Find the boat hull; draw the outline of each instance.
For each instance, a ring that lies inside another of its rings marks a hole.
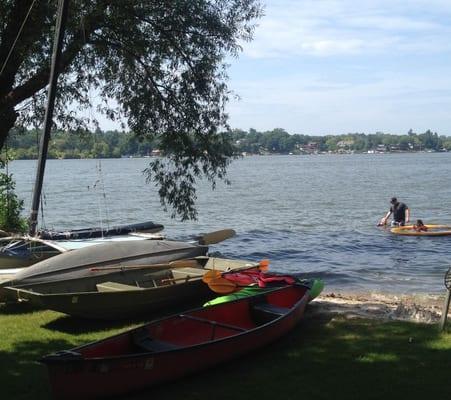
[[[390,230],[393,234],[408,236],[424,236],[428,237],[445,236],[451,236],[451,226],[445,225],[425,225],[428,230],[426,231],[416,231],[413,225],[407,225],[405,226],[395,227]]]
[[[214,294],[202,280],[205,273],[211,269],[219,271],[225,271],[248,268],[249,262],[244,260],[234,260],[211,257],[200,257],[192,260],[178,260],[175,268],[161,268],[150,265],[139,268],[124,269],[118,268],[108,274],[90,276],[75,279],[44,282],[33,284],[27,284],[0,288],[0,296],[9,302],[27,302],[37,307],[48,309],[68,314],[77,317],[108,320],[126,318],[152,313],[160,313],[169,308],[175,306],[180,306],[187,302],[201,302],[211,299]]]
[[[134,232],[138,232],[157,233],[164,229],[164,226],[160,224],[156,224],[151,221],[147,221],[147,222],[117,226],[114,226],[110,228],[103,228],[99,227],[79,229],[64,231],[42,230],[38,231],[38,236],[43,239],[50,240],[84,239],[96,238],[108,236],[112,236],[125,235]]]
[[[121,235],[105,237],[80,239],[62,240],[45,240],[41,238],[25,236],[13,236],[0,239],[0,268],[4,269],[9,268],[20,268],[27,267],[68,251],[80,249],[86,247],[109,243],[110,242],[131,241],[157,240],[161,237],[141,234],[135,236],[129,235]]]
[[[53,256],[53,255],[31,255],[28,257],[18,256],[5,253],[0,253],[0,269],[7,269],[24,268]]]
[[[210,316],[215,314],[228,315],[243,330],[231,333],[227,324],[218,323],[216,327],[219,339],[200,339],[205,332],[182,331],[188,343],[193,335],[194,344],[170,350],[111,356],[112,357],[96,356],[95,350],[96,343],[82,347],[66,353],[47,357],[42,360],[47,366],[51,385],[54,397],[62,399],[97,398],[123,394],[144,389],[149,386],[180,378],[237,357],[266,345],[290,331],[302,318],[308,299],[308,291],[305,287],[291,286],[277,289],[257,297],[276,297],[287,293],[293,296],[293,291],[297,291],[298,297],[287,313],[265,323],[255,325],[249,318],[247,309],[255,302],[255,297],[217,305],[193,312],[168,318],[167,321],[173,322],[173,331],[176,331],[177,321],[181,325],[184,317],[208,314]],[[121,352],[121,346],[125,346],[126,342],[120,340],[123,335],[132,335],[135,330],[105,340],[114,355]],[[158,321],[150,324],[156,325]]]
[[[4,288],[8,300],[27,302],[39,308],[48,309],[81,318],[101,320],[112,320],[129,318],[141,315],[151,315],[168,309],[172,307],[193,301],[203,301],[211,298],[212,293],[207,286],[199,279],[192,281],[176,285],[170,285],[158,288],[148,288],[140,290],[130,290],[106,292],[69,293],[42,294],[18,288]]]
[[[111,242],[69,251],[28,267],[16,275],[14,281],[10,284],[15,286],[20,285],[54,281],[69,280],[111,273],[111,268],[123,266],[130,267],[137,265],[167,263],[176,260],[202,256],[207,253],[208,247],[181,242],[161,240],[138,240],[134,241],[123,241]]]

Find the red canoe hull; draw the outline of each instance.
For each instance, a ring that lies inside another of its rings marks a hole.
[[[130,354],[122,354],[127,343],[121,336],[130,335],[131,331],[106,340],[113,356],[98,356],[95,349],[96,343],[72,350],[84,356],[75,360],[68,357],[63,360],[50,356],[42,360],[48,365],[51,386],[55,397],[67,399],[96,398],[107,396],[118,395],[140,390],[151,385],[179,378],[233,358],[266,345],[288,332],[297,324],[302,317],[308,300],[308,290],[301,287],[285,287],[264,295],[270,297],[274,293],[289,293],[292,298],[295,290],[297,298],[284,315],[280,315],[271,321],[257,325],[252,321],[246,311],[252,304],[252,300],[246,299],[194,311],[164,319],[161,330],[165,329],[163,325],[172,324],[171,330],[167,327],[167,337],[172,337],[172,341],[179,341],[177,348],[171,350]],[[219,317],[219,323],[213,325],[197,322],[206,314],[206,318]],[[217,337],[211,340],[201,338],[208,334],[206,325]],[[200,330],[188,329],[191,321]],[[152,332],[158,332],[158,322],[153,322],[149,325],[157,326]],[[241,331],[234,331],[233,326],[238,326]],[[238,315],[242,309],[242,316]]]

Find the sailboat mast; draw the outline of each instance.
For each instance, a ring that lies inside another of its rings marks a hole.
[[[44,130],[40,140],[39,157],[31,209],[29,233],[33,237],[36,233],[38,213],[42,188],[44,174],[47,156],[48,146],[53,119],[53,115],[56,93],[56,85],[58,77],[58,67],[60,63],[65,29],[67,18],[69,0],[59,0],[58,4],[57,19],[55,32],[48,92],[48,97],[46,111],[45,115]]]

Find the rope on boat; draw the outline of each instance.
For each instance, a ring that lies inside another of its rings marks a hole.
[[[103,227],[103,219],[102,217],[105,213],[106,221],[106,228],[108,229],[110,228],[109,223],[109,212],[108,205],[106,199],[106,195],[104,182],[101,163],[101,160],[97,160],[96,168],[97,172],[98,178],[96,182],[93,186],[93,188],[96,188],[98,183],[100,186],[101,194],[98,198],[99,217],[100,221],[100,226],[103,232],[104,228]],[[104,213],[102,206],[102,198],[104,205]],[[103,238],[103,233],[102,236]]]

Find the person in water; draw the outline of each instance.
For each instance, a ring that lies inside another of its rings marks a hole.
[[[410,211],[408,207],[405,203],[399,202],[396,197],[390,199],[391,206],[389,210],[385,216],[379,222],[378,226],[382,226],[386,225],[388,220],[391,215],[393,215],[392,219],[391,226],[403,226],[409,222],[410,215]]]
[[[428,228],[426,227],[421,219],[418,219],[416,223],[413,227],[414,230],[418,232],[424,231],[424,232],[428,231]]]

